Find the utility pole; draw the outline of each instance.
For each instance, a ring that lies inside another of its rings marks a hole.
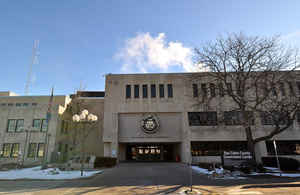
[[[25,87],[25,95],[28,95],[29,93],[29,88],[32,81],[32,69],[34,64],[38,64],[38,54],[39,40],[34,40],[34,43],[32,51],[32,58],[31,62],[29,66],[29,69],[27,77],[27,81]]]

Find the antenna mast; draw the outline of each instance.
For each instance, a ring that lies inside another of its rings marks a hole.
[[[27,81],[25,87],[25,95],[28,95],[29,91],[29,87],[32,81],[32,69],[34,64],[38,64],[38,54],[37,56],[38,52],[39,44],[39,40],[34,40],[34,43],[32,51],[32,58],[31,62],[29,66],[29,71],[27,77]]]

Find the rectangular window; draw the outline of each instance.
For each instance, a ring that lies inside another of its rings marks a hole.
[[[16,122],[16,132],[24,131],[23,130],[24,124],[24,119],[18,119]]]
[[[28,155],[27,153],[28,158],[34,158],[36,154],[37,148],[37,144],[35,143],[30,143],[28,147]]]
[[[193,97],[198,97],[198,85],[196,84],[192,84],[193,90]]]
[[[264,125],[275,125],[277,122],[279,125],[283,125],[287,123],[287,118],[286,118],[284,113],[276,112],[272,112],[270,113],[266,112],[262,112],[260,113],[261,119],[261,123]]]
[[[23,104],[24,107],[28,107],[29,104],[27,103],[23,103]]]
[[[14,132],[16,128],[16,122],[18,122],[14,119],[8,119],[7,132]]]
[[[65,120],[62,120],[61,123],[61,134],[65,133],[64,132]]]
[[[12,144],[12,150],[11,157],[13,158],[17,158],[19,154],[20,146],[20,144],[19,143],[16,143]]]
[[[224,97],[225,94],[223,84],[221,83],[218,84],[219,91],[219,95],[222,97]]]
[[[227,92],[229,95],[233,94],[232,85],[231,83],[226,83],[227,91]]]
[[[65,144],[64,152],[67,153],[68,151],[68,144]]]
[[[216,95],[215,88],[215,84],[214,83],[210,83],[209,85],[210,89],[210,93],[211,97],[215,97]]]
[[[159,90],[160,98],[164,98],[164,84],[159,84]]]
[[[47,119],[42,119],[42,126],[41,131],[45,132],[46,130],[47,132],[48,127],[48,123]]]
[[[45,144],[43,143],[39,143],[38,146],[37,157],[41,158],[42,156],[43,158],[44,154]]]
[[[41,119],[34,119],[33,121],[33,125],[32,126],[34,130],[38,130],[39,131],[41,129],[42,121]]]
[[[126,85],[126,96],[127,100],[129,98],[131,98],[131,85]]]
[[[217,112],[190,112],[188,113],[189,125],[192,126],[213,126],[217,125]]]
[[[8,106],[13,106],[13,103],[8,103]]]
[[[167,86],[168,90],[168,98],[173,98],[173,89],[172,84],[168,84]]]
[[[148,88],[146,84],[145,84],[142,86],[143,90],[143,98],[148,98]]]
[[[58,152],[62,152],[62,144],[61,141],[58,145]]]
[[[156,85],[155,84],[151,84],[151,98],[155,98],[156,96]]]
[[[21,103],[16,103],[16,107],[20,107],[21,105]]]
[[[245,120],[244,121],[242,112],[238,111],[226,111],[228,112],[224,112],[224,116],[225,124],[228,125],[242,125],[243,122],[248,123],[251,125],[254,125],[254,121],[253,112],[247,111],[246,112]]]
[[[201,92],[203,97],[207,97],[207,88],[205,83],[204,83],[202,84],[201,85]]]
[[[139,98],[139,85],[134,85],[134,98]]]
[[[300,82],[296,82],[296,84],[298,91],[299,96],[300,94]]]
[[[37,106],[37,103],[32,103],[32,106]]]
[[[285,141],[281,141],[279,140],[274,143],[276,143],[277,151],[278,155],[300,155],[300,140]],[[265,141],[266,144],[268,155],[275,155],[275,153],[273,141]]]
[[[2,157],[9,158],[11,154],[12,144],[8,143],[4,143],[3,146],[3,148]]]
[[[290,93],[290,95],[294,96],[295,95],[294,86],[293,88],[293,83],[292,82],[288,82],[289,89]]]
[[[285,90],[285,88],[284,83],[279,83],[279,85],[280,91],[282,96],[285,96],[286,95]]]

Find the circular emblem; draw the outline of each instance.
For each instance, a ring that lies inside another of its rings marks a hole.
[[[156,133],[159,127],[159,123],[157,118],[156,117],[152,115],[148,115],[148,116],[141,120],[141,127],[144,132],[150,134]]]

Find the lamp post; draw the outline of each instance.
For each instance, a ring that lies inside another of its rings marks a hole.
[[[98,117],[96,115],[89,113],[89,111],[85,109],[83,110],[82,110],[80,114],[76,114],[72,116],[72,121],[78,124],[82,124],[84,127],[84,125],[93,123],[97,121],[98,119]],[[81,172],[81,176],[83,176],[83,168],[84,164],[83,159],[84,161],[83,157],[82,159],[83,155],[81,152]],[[81,144],[81,151],[82,153],[83,151],[84,138]],[[84,128],[80,129],[84,131]],[[80,135],[83,136],[85,135]]]

